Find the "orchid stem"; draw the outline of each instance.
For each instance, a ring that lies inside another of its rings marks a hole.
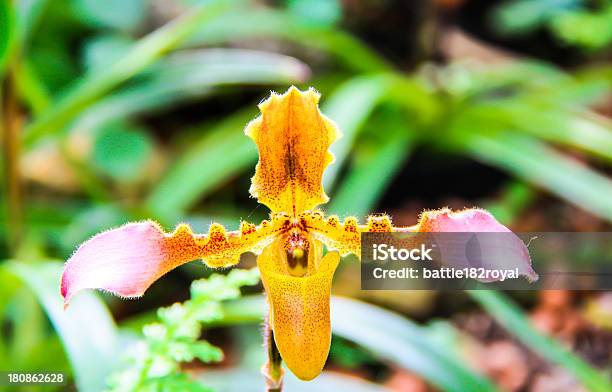
[[[268,317],[265,327],[265,342],[267,349],[268,358],[266,364],[262,367],[262,372],[266,380],[266,392],[282,392],[283,386],[283,378],[284,372],[282,368],[282,359],[275,342],[274,337],[274,333],[270,325],[269,319]]]

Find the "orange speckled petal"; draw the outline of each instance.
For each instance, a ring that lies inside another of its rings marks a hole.
[[[336,126],[318,110],[319,94],[312,89],[303,92],[292,86],[285,94],[279,95],[274,93],[265,101],[259,105],[262,114],[247,125],[244,133],[252,138],[257,145],[259,153],[259,159],[250,190],[251,195],[275,212],[285,212],[296,216],[302,211],[311,209],[328,200],[321,184],[324,170],[333,160],[333,156],[328,150],[330,145],[340,136]]]
[[[447,208],[423,212],[419,224],[409,227],[394,227],[389,217],[385,215],[370,216],[366,225],[359,225],[355,217],[348,217],[342,224],[336,216],[325,217],[319,212],[308,211],[301,214],[300,218],[313,237],[322,242],[330,249],[338,250],[341,255],[352,253],[360,257],[361,247],[361,232],[424,232],[443,233],[448,232],[483,233],[500,232],[509,234],[497,237],[481,236],[484,255],[483,265],[492,269],[518,268],[520,274],[526,277],[530,282],[538,279],[537,273],[533,270],[528,250],[524,243],[506,227],[498,222],[490,213],[484,210],[475,208],[454,212]],[[463,267],[467,265],[467,260],[454,259],[448,265],[456,267]],[[466,240],[474,236],[465,236]]]
[[[274,333],[274,338],[281,355],[290,370],[299,378],[303,380],[311,380],[320,374],[325,364],[329,351],[331,339],[330,310],[330,294],[333,275],[339,263],[340,258],[338,252],[331,252],[325,255],[320,262],[318,270],[315,274],[302,277],[283,275],[279,268],[277,248],[272,244],[262,252],[258,259],[258,264],[267,294],[270,307],[270,324]]]
[[[61,285],[61,293],[66,304],[77,291],[84,289],[102,289],[123,297],[140,297],[152,283],[171,270],[187,262],[197,259],[203,259],[211,267],[227,267],[237,263],[241,254],[250,250],[257,251],[269,243],[283,222],[279,220],[271,222],[264,221],[260,226],[243,223],[239,231],[226,233],[222,225],[216,224],[211,225],[208,235],[195,235],[187,225],[179,225],[173,233],[167,234],[153,221],[130,223],[115,229],[98,234],[82,244],[65,264]]]
[[[300,215],[300,219],[312,236],[326,245],[330,250],[337,250],[342,257],[350,253],[360,256],[361,248],[361,232],[379,232],[406,231],[406,228],[397,228],[392,226],[391,218],[384,214],[368,216],[367,225],[360,225],[356,217],[349,216],[341,223],[338,217],[334,215],[325,218],[322,213],[318,211],[306,211]]]

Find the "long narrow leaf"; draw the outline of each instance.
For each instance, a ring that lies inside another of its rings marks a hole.
[[[16,2],[16,11],[18,23],[18,35],[21,47],[25,46],[42,15],[45,8],[49,2],[49,0],[24,0]]]
[[[352,214],[360,217],[368,213],[382,194],[411,151],[411,137],[407,131],[402,130],[398,132],[389,132],[382,145],[376,146],[375,150],[360,159],[355,153],[355,161],[342,181],[329,206],[329,210],[340,215]]]
[[[333,185],[347,157],[360,129],[375,108],[387,93],[389,81],[385,74],[352,78],[336,89],[332,95],[325,100],[322,111],[336,122],[342,133],[342,137],[329,148],[335,157],[335,162],[326,169],[323,180],[324,187],[329,190]]]
[[[26,130],[24,141],[25,146],[31,146],[44,136],[61,130],[65,125],[99,97],[136,74],[155,61],[164,53],[180,44],[200,26],[210,20],[220,15],[228,9],[228,4],[224,2],[212,2],[214,3],[196,7],[185,15],[169,23],[140,40],[123,58],[106,69],[95,71],[91,74],[87,75],[66,95],[51,109],[42,117],[35,120]]]
[[[453,355],[451,347],[443,347],[432,339],[430,335],[419,327],[406,319],[375,306],[346,298],[334,297],[332,301],[332,327],[334,333],[357,343],[383,358],[390,360],[404,368],[420,375],[439,388],[447,392],[482,391],[496,391],[495,387],[485,378],[474,373],[468,369],[460,359],[458,355]]]
[[[104,389],[106,378],[119,355],[117,330],[111,316],[106,307],[94,293],[84,293],[74,300],[69,308],[64,310],[58,286],[63,265],[59,262],[48,262],[32,265],[16,262],[7,262],[4,267],[26,285],[34,293],[50,319],[61,339],[73,369],[79,391],[90,392],[97,392]]]
[[[495,218],[506,226],[511,226],[524,210],[534,201],[536,194],[534,189],[523,182],[515,181],[510,181],[504,188],[501,194],[484,205],[485,209],[492,213]]]
[[[421,376],[433,385],[447,392],[464,392],[497,391],[490,381],[468,369],[458,355],[453,352],[453,347],[445,347],[440,343],[446,339],[437,340],[434,335],[436,331],[423,328],[400,316],[381,308],[348,298],[332,297],[331,304],[332,330],[334,334],[353,341],[376,355],[383,360],[390,361]],[[246,322],[249,317],[253,323],[259,323],[265,313],[266,304],[262,296],[244,298],[224,306],[225,320],[232,321],[238,318],[240,322]]]
[[[607,159],[612,161],[612,127],[606,119],[598,118],[594,115],[587,115],[579,113],[553,113],[540,113],[534,116],[524,117],[524,123],[522,127],[518,128],[550,142],[577,148],[581,149],[590,153]]]
[[[52,100],[51,95],[47,90],[39,76],[36,72],[34,68],[26,59],[19,64],[18,72],[15,73],[17,87],[19,96],[30,109],[34,115],[40,115],[51,106]]]
[[[3,74],[11,53],[14,44],[15,32],[15,15],[10,1],[5,0],[0,2],[0,76]]]
[[[75,123],[72,128],[76,130],[93,129],[110,120],[115,120],[144,112],[179,103],[190,98],[203,96],[210,92],[212,87],[234,84],[270,84],[300,82],[305,80],[309,73],[308,67],[294,58],[277,54],[257,51],[233,49],[211,49],[185,52],[162,61],[155,69],[147,73],[145,80],[114,93],[88,109]]]
[[[256,113],[248,111],[233,115],[208,132],[186,152],[182,154],[176,163],[156,186],[149,196],[146,203],[149,209],[161,219],[170,219],[174,216],[181,216],[184,211],[209,191],[256,162],[257,158],[257,149],[250,139],[244,136],[243,129],[245,125]]]
[[[609,120],[586,111],[561,109],[557,107],[539,107],[529,102],[503,100],[499,102],[475,105],[467,110],[479,120],[491,122],[495,124],[504,124],[509,127],[553,143],[580,149],[612,161],[612,125]]]
[[[529,348],[538,353],[543,357],[558,365],[562,366],[568,371],[573,374],[592,392],[608,392],[612,390],[612,383],[604,376],[581,359],[565,349],[557,341],[542,335],[536,331],[517,305],[510,300],[501,293],[487,290],[468,291],[471,297],[490,313],[498,322],[525,344]]]
[[[349,34],[337,29],[331,29],[302,22],[286,12],[275,10],[258,8],[245,10],[229,13],[203,26],[194,39],[190,40],[190,44],[198,46],[203,45],[216,45],[239,40],[270,37],[286,39],[309,47],[328,52],[348,66],[357,71],[368,72],[388,71],[392,68],[389,63],[375,52]]]
[[[508,133],[498,133],[494,135],[489,135],[464,132],[458,138],[465,149],[473,156],[485,162],[511,172],[518,177],[538,186],[542,187],[562,198],[575,204],[583,209],[606,219],[612,221],[612,181],[581,163],[557,152],[535,139],[524,135]]]
[[[323,112],[337,123],[342,133],[342,138],[334,143],[330,148],[336,159],[335,163],[327,168],[323,177],[323,184],[327,190],[332,188],[344,163],[348,156],[360,130],[372,112],[380,103],[388,101],[399,105],[405,108],[409,114],[416,117],[408,124],[398,124],[404,128],[429,124],[439,110],[437,100],[417,83],[413,80],[396,73],[390,72],[356,77],[344,83],[326,100],[323,106]],[[389,129],[380,129],[379,132],[388,133]]]

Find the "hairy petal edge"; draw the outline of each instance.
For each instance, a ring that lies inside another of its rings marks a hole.
[[[165,233],[157,223],[150,221],[130,223],[115,229],[98,234],[82,244],[65,264],[61,282],[61,292],[66,305],[75,293],[83,289],[101,289],[123,297],[132,298],[142,296],[148,287],[159,278],[176,267],[196,259],[203,259],[208,266],[215,268],[229,267],[238,263],[241,254],[248,251],[260,252],[263,247],[268,244],[284,224],[284,219],[278,218],[271,221],[264,221],[258,226],[243,222],[239,231],[226,233],[222,225],[212,223],[208,235],[195,235],[187,225],[181,224],[170,234]]]

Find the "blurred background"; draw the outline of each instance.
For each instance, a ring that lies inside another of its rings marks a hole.
[[[234,231],[241,219],[257,223],[269,213],[247,194],[257,157],[256,147],[243,133],[244,125],[258,114],[257,104],[273,90],[283,92],[292,84],[304,89],[313,85],[322,95],[321,110],[341,127],[344,137],[332,146],[337,162],[328,168],[323,182],[331,200],[324,210],[344,216],[386,211],[397,225],[413,225],[423,209],[483,206],[515,231],[611,231],[612,215],[612,2],[608,0],[280,0],[276,1],[150,0],[1,0],[0,5],[0,53],[2,157],[0,265],[0,371],[63,371],[69,379],[64,386],[2,388],[10,390],[71,390],[262,391],[265,383],[258,372],[265,359],[260,332],[265,305],[260,287],[229,279],[205,282],[233,288],[232,295],[203,295],[193,280],[208,277],[212,272],[199,263],[188,264],[160,279],[141,300],[128,301],[97,293],[84,293],[63,313],[59,291],[60,268],[78,244],[97,232],[131,221],[152,217],[170,231],[178,222],[187,222],[203,233],[214,220]],[[311,383],[300,383],[287,374],[287,391],[610,391],[612,367],[612,293],[606,292],[368,292],[359,290],[359,265],[355,258],[346,258],[335,277],[333,306],[334,336],[325,374]],[[188,317],[179,310],[207,307],[210,313],[196,321],[188,345],[177,328]],[[254,267],[254,255],[244,255],[240,268]],[[191,303],[155,312],[157,308],[190,299]]]

